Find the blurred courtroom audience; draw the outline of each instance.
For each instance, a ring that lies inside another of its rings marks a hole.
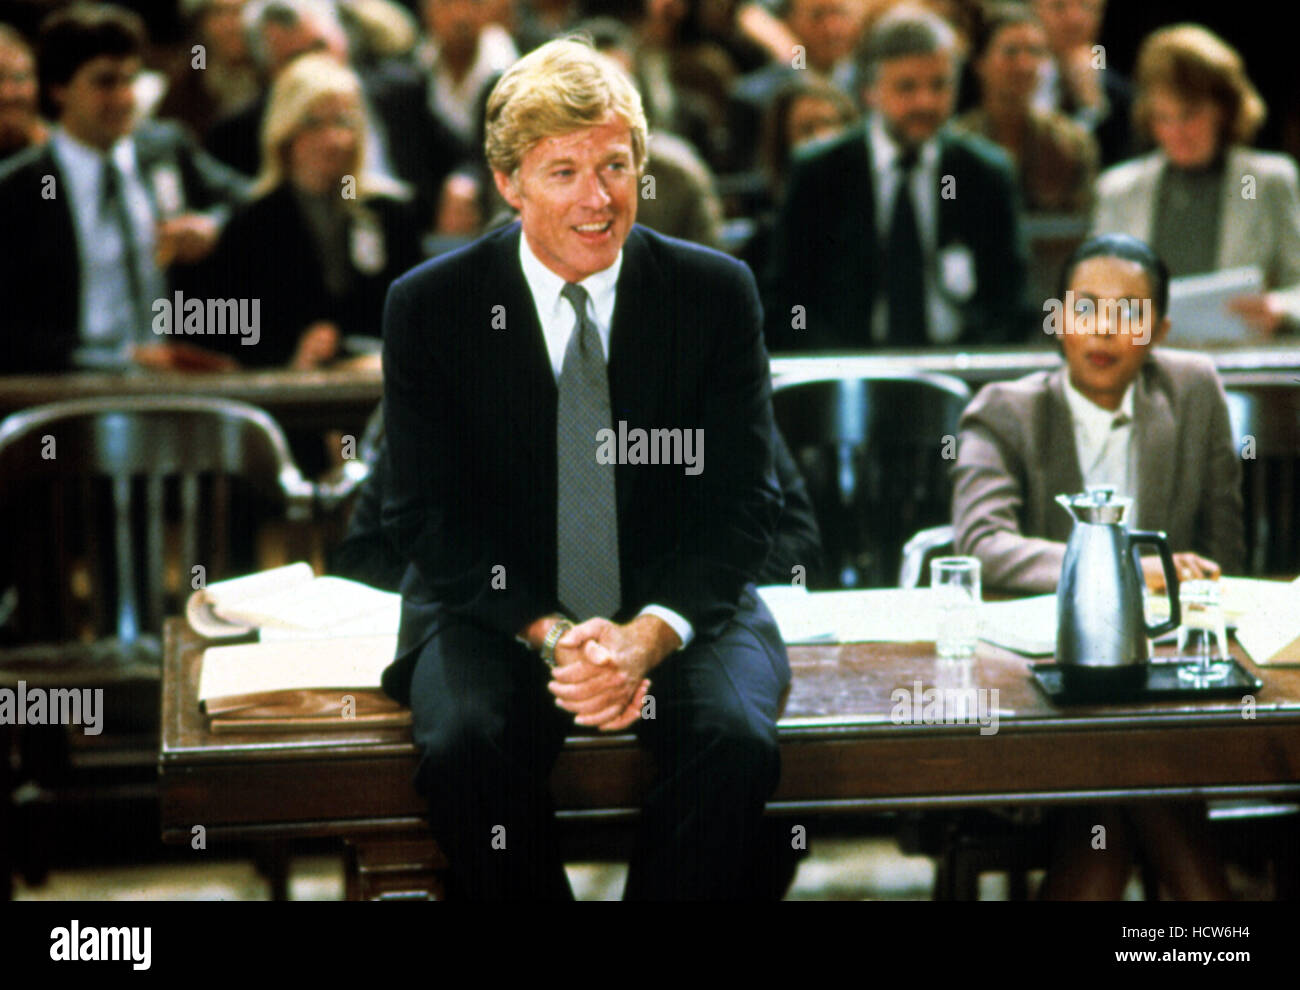
[[[126,326],[127,314],[175,289],[261,301],[263,318],[286,313],[263,346],[225,348],[221,365],[314,367],[345,354],[344,339],[374,335],[373,302],[357,302],[400,265],[461,245],[507,217],[483,161],[483,106],[492,82],[522,53],[571,30],[586,31],[638,81],[651,126],[650,160],[639,191],[638,223],[733,253],[751,265],[763,290],[769,348],[780,351],[1004,344],[1036,339],[1024,285],[1042,282],[1043,264],[1078,243],[1060,216],[1149,239],[1176,277],[1253,265],[1263,271],[1263,289],[1230,304],[1261,337],[1300,331],[1300,182],[1291,157],[1250,147],[1266,115],[1236,48],[1196,25],[1150,28],[1174,20],[1176,4],[1159,3],[1160,13],[1080,0],[119,0],[149,17],[158,34],[131,51],[132,91],[83,92],[90,115],[130,105],[132,119],[120,169],[126,229],[111,198],[96,212],[86,201],[107,187],[76,160],[79,117],[66,123],[39,66],[67,57],[35,46],[38,26],[73,0],[0,0],[0,164],[11,303],[0,316],[11,343],[0,356],[2,370],[134,366],[211,367],[217,356]],[[353,143],[348,127],[323,126],[319,153],[335,142],[361,148],[357,202],[312,199],[283,166],[277,190],[268,190],[263,148],[272,86],[299,58],[328,56],[358,79],[358,111],[335,115],[365,128]],[[242,214],[217,263],[207,255],[252,176],[262,176],[260,203]],[[380,272],[365,273],[339,239],[356,226],[362,248],[379,228],[385,249]],[[55,177],[58,220],[35,225],[45,173]],[[255,258],[280,249],[265,265],[232,259],[242,236]],[[119,264],[123,228],[137,244],[132,267]],[[1124,60],[1118,64],[1101,44],[1103,26]],[[281,230],[267,204],[293,208]],[[1259,37],[1243,28],[1240,43],[1257,53]],[[1274,106],[1288,95],[1271,74]]]
[[[787,82],[775,95],[768,108],[764,123],[760,160],[769,183],[769,191],[773,204],[780,200],[792,162],[794,152],[816,141],[833,138],[857,120],[858,115],[853,101],[834,85],[810,76],[801,76]]]
[[[773,236],[765,307],[769,347],[775,351],[910,347],[1024,341],[1029,326],[1024,299],[1025,267],[1013,168],[1005,153],[990,142],[944,126],[952,112],[956,88],[957,36],[939,16],[919,6],[899,5],[878,20],[860,48],[858,64],[868,116],[865,124],[797,156]]]
[[[765,183],[765,197],[754,209],[752,234],[738,253],[754,272],[767,271],[777,205],[781,202],[795,152],[817,141],[827,141],[855,123],[858,116],[854,102],[835,86],[814,76],[804,75],[790,80],[776,95],[767,111],[763,126],[760,157]]]
[[[1131,115],[1133,98],[1132,85],[1107,59],[1105,48],[1098,43],[1107,0],[1032,0],[1032,6],[1044,28],[1051,53],[1036,96],[1036,102],[1042,110],[1060,110],[1088,129],[1097,138],[1103,166],[1128,158],[1134,151]]]
[[[469,144],[475,140],[480,128],[478,117],[486,86],[516,61],[520,54],[506,29],[491,20],[490,0],[422,0],[425,36],[417,52],[417,61],[426,78],[428,105],[433,114],[463,142]]]
[[[813,74],[850,96],[855,90],[853,53],[861,34],[865,11],[865,0],[784,0],[783,17],[799,48],[736,80],[731,91],[731,126],[737,138],[759,134],[761,122],[781,89],[791,82]],[[759,150],[756,141],[739,142],[741,150],[732,155],[732,167],[753,167]]]
[[[146,43],[144,24],[137,15],[110,4],[74,4],[50,18],[42,28],[38,49],[39,78],[46,100],[57,109],[50,142],[24,150],[0,167],[0,254],[6,261],[0,268],[0,340],[0,371],[11,373],[96,368],[122,369],[136,363],[171,366],[196,356],[193,349],[151,333],[154,299],[170,300],[172,291],[193,293],[198,287],[198,265],[212,250],[230,210],[244,195],[246,181],[200,151],[177,124],[138,120],[135,85]]]
[[[581,5],[575,0],[519,0],[514,6],[512,37],[516,48],[522,56],[545,42],[568,34],[580,20],[582,15]]]
[[[35,54],[24,37],[8,26],[0,24],[0,163],[25,148],[44,143],[50,131],[39,115],[38,85]]]
[[[1110,169],[1099,178],[1095,232],[1123,232],[1148,240],[1176,277],[1255,265],[1263,272],[1266,292],[1238,297],[1229,306],[1253,329],[1263,334],[1300,330],[1300,187],[1295,160],[1288,155],[1254,150],[1248,147],[1266,116],[1266,106],[1248,77],[1239,54],[1223,40],[1199,25],[1176,25],[1153,32],[1140,50],[1137,70],[1138,96],[1134,114],[1142,133],[1156,141],[1156,151]]]
[[[210,292],[216,298],[242,297],[260,300],[261,334],[255,346],[227,338],[226,349],[241,365],[309,370],[326,364],[342,353],[345,337],[378,337],[387,284],[420,260],[419,226],[403,184],[364,168],[367,131],[361,84],[355,73],[326,53],[298,57],[279,75],[272,89],[263,130],[263,162],[250,201],[231,218],[211,262]]]
[[[986,12],[981,35],[972,52],[981,91],[981,104],[958,118],[955,123],[963,130],[986,137],[1003,147],[1016,163],[1022,204],[1028,212],[1087,214],[1090,210],[1098,164],[1098,148],[1089,131],[1059,111],[1043,109],[1033,104],[1033,96],[1049,57],[1045,32],[1030,8],[1020,3],[1001,3]]]
[[[168,74],[168,89],[157,111],[159,117],[174,119],[186,125],[198,140],[204,141],[215,121],[238,114],[257,100],[261,89],[256,68],[249,50],[240,18],[247,0],[186,0],[181,4],[189,26],[190,44],[179,52]]]

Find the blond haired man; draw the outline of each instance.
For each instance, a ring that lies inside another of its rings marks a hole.
[[[432,830],[450,859],[452,889],[474,897],[571,897],[555,838],[549,782],[554,759],[573,725],[606,732],[632,728],[654,755],[659,776],[648,794],[625,896],[636,899],[733,898],[756,894],[760,816],[780,774],[775,723],[790,671],[780,634],[751,587],[769,549],[780,502],[772,471],[770,391],[757,294],[749,269],[718,253],[634,225],[647,133],[640,98],[621,70],[582,42],[563,40],[543,45],[503,75],[488,102],[486,152],[498,188],[521,221],[420,267],[393,283],[385,313],[385,399],[393,478],[383,506],[384,524],[408,556],[398,657],[385,675],[385,689],[411,706],[421,759],[415,784],[429,800]]]

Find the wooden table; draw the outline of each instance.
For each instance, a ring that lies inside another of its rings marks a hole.
[[[242,400],[264,408],[286,428],[360,428],[382,397],[382,374],[376,359],[356,359],[347,367],[307,372],[280,370],[248,371],[228,374],[139,371],[124,373],[86,372],[40,375],[0,376],[0,417],[30,406],[73,398],[180,393]],[[1016,347],[972,347],[960,351],[930,348],[910,351],[877,350],[839,353],[776,354],[771,361],[774,380],[829,374],[849,375],[928,372],[952,375],[973,385],[1012,378],[1059,364],[1060,357],[1054,346],[1028,345]],[[1229,387],[1291,385],[1300,380],[1300,344],[1264,347],[1226,347],[1207,349]]]
[[[801,814],[1196,797],[1300,795],[1300,668],[1265,670],[1251,719],[1237,700],[1058,709],[1027,678],[1025,658],[981,643],[975,661],[965,665],[943,664],[933,656],[933,643],[840,645],[790,648],[794,684],[781,728],[783,776],[768,812]],[[196,681],[204,643],[178,618],[166,624],[160,773],[163,839],[189,843],[193,825],[204,825],[209,839],[342,837],[349,848],[348,896],[364,898],[429,889],[429,872],[443,865],[423,823],[423,803],[411,785],[417,757],[407,729],[212,736],[196,706]],[[597,821],[634,817],[652,768],[630,734],[573,736],[559,757],[552,782],[562,820]],[[977,725],[894,724],[890,719],[895,688],[914,690],[918,680],[923,687],[997,688],[997,733],[981,734]]]

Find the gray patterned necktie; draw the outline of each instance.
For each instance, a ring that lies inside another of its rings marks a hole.
[[[597,463],[598,431],[613,428],[606,364],[597,329],[587,315],[588,294],[581,286],[568,282],[560,294],[572,304],[578,319],[566,348],[558,384],[557,427],[557,590],[561,605],[580,621],[596,616],[611,617],[618,611],[621,600],[614,464]]]

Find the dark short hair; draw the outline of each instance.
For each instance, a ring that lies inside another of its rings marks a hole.
[[[1041,22],[1036,13],[1026,4],[1004,0],[986,5],[981,11],[978,28],[974,33],[970,55],[972,60],[977,61],[985,55],[999,33],[1007,28],[1028,25],[1041,26]]]
[[[43,96],[48,100],[49,87],[66,85],[84,64],[100,56],[123,57],[142,56],[148,40],[143,20],[133,12],[112,4],[79,2],[48,17],[42,24],[38,39],[38,69]]]
[[[603,53],[612,48],[634,53],[637,47],[637,34],[623,22],[613,17],[603,16],[583,20],[573,28],[571,34],[586,35],[595,49]]]
[[[1145,241],[1127,234],[1110,233],[1091,237],[1078,246],[1062,267],[1058,286],[1057,299],[1064,299],[1075,269],[1084,261],[1094,258],[1117,258],[1136,263],[1141,266],[1148,280],[1156,322],[1160,321],[1167,314],[1170,276],[1165,262]]]

